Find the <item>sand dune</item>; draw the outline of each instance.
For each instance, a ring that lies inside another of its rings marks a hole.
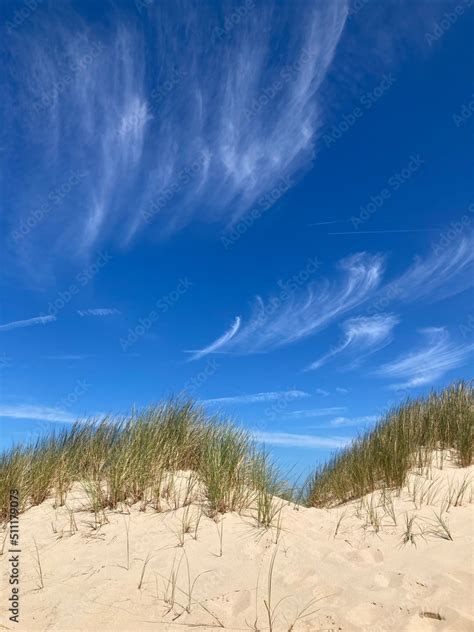
[[[270,530],[258,530],[251,515],[226,514],[218,523],[207,516],[198,490],[189,505],[175,509],[181,502],[187,476],[176,476],[160,513],[137,506],[106,512],[106,522],[97,528],[82,487],[76,484],[68,495],[66,506],[55,508],[54,497],[20,515],[21,565],[20,623],[10,621],[2,603],[1,630],[156,630],[171,631],[191,629],[268,630],[270,625],[265,601],[271,610],[273,630],[367,630],[473,631],[474,561],[473,557],[474,519],[472,483],[474,467],[458,469],[446,462],[442,470],[434,466],[428,474],[412,473],[400,495],[377,493],[333,509],[298,508],[285,503]],[[0,558],[2,569],[2,595],[9,594],[8,538]],[[447,525],[447,532],[434,515],[440,514]],[[411,533],[406,527],[414,515]],[[273,564],[271,582],[268,573]]]

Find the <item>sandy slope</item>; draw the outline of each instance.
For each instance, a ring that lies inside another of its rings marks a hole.
[[[0,630],[148,630],[227,629],[232,630],[269,629],[264,603],[268,596],[268,569],[276,547],[272,586],[272,607],[276,605],[274,630],[288,630],[300,610],[313,599],[322,598],[307,611],[318,610],[295,624],[294,630],[454,630],[474,630],[474,561],[473,556],[474,512],[472,489],[464,494],[462,504],[445,512],[454,541],[446,540],[429,531],[434,528],[433,519],[450,487],[452,492],[467,473],[474,478],[474,468],[456,470],[450,467],[432,470],[430,479],[413,474],[410,484],[394,502],[395,526],[387,500],[385,510],[376,494],[373,505],[382,524],[379,532],[369,518],[370,498],[330,510],[283,507],[282,530],[258,531],[251,516],[225,515],[221,557],[219,532],[215,522],[203,514],[194,540],[192,532],[184,535],[184,547],[177,546],[184,511],[192,521],[201,509],[198,501],[187,508],[160,512],[132,508],[129,513],[107,512],[108,523],[96,531],[90,527],[94,517],[87,509],[87,499],[79,485],[68,496],[67,505],[73,509],[78,531],[70,535],[71,521],[66,507],[55,509],[53,498],[21,515],[21,613],[19,625],[8,620],[8,540],[0,558],[2,583]],[[415,543],[402,544],[406,513],[415,515]],[[409,492],[427,490],[433,478],[436,482],[421,507],[416,507]],[[39,579],[33,536],[38,544],[44,587],[38,591]],[[174,604],[170,579],[174,565],[177,576]],[[127,562],[127,524],[129,529],[129,557]],[[344,515],[335,536],[340,514]]]

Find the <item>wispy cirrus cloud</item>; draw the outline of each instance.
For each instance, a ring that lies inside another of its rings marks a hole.
[[[251,433],[256,442],[276,446],[313,449],[335,449],[344,447],[350,442],[350,438],[342,437],[327,437],[303,434],[297,434],[281,432],[275,432],[255,431]]]
[[[289,390],[285,391],[265,392],[260,393],[223,397],[200,400],[200,404],[241,404],[265,402],[270,401],[274,401],[282,399],[286,400],[310,397],[310,394],[304,391],[296,390]]]
[[[72,172],[89,173],[86,192],[84,187],[68,195],[67,204],[60,204],[61,212],[46,212],[47,221],[41,222],[18,246],[26,254],[36,241],[48,239],[50,255],[87,254],[98,240],[105,237],[122,219],[120,199],[126,199],[136,179],[143,152],[144,136],[148,121],[144,81],[143,43],[137,30],[117,19],[108,36],[93,29],[80,15],[58,7],[57,11],[42,12],[20,32],[9,32],[6,42],[14,58],[10,70],[11,81],[5,97],[8,119],[15,122],[34,141],[33,150],[48,156],[50,168],[43,170],[42,177],[26,190],[27,200],[19,199],[13,230],[24,220],[21,207],[32,213],[32,205],[44,207],[63,183],[63,169],[67,164]],[[74,143],[64,142],[73,136]]]
[[[315,392],[318,396],[319,395],[323,397],[326,397],[330,395],[330,392],[326,390],[321,388],[317,388]]]
[[[13,329],[32,326],[44,324],[55,321],[56,317],[52,315],[47,316],[42,316],[34,317],[29,319],[14,321],[0,325],[0,331],[8,331]]]
[[[348,0],[329,3],[302,2],[298,12],[274,2],[253,5],[232,29],[232,37],[217,34],[235,8],[231,2],[191,6],[185,2],[151,4],[147,7],[146,30],[126,9],[109,11],[106,29],[64,4],[38,13],[18,30],[5,30],[3,38],[10,65],[2,95],[8,124],[31,139],[32,157],[49,155],[49,161],[34,160],[34,173],[12,212],[11,229],[27,215],[32,204],[41,206],[60,183],[65,164],[73,171],[88,171],[87,190],[72,192],[60,213],[52,212],[17,246],[27,258],[35,244],[49,238],[50,254],[87,255],[99,243],[111,238],[125,245],[156,221],[169,232],[196,218],[232,224],[251,209],[253,204],[283,177],[297,175],[311,165],[323,118],[320,92],[345,25]],[[16,150],[7,143],[5,155],[14,160]],[[185,49],[182,44],[183,32],[188,40]]]
[[[4,417],[22,419],[27,419],[43,421],[56,422],[73,423],[78,419],[78,417],[69,412],[60,408],[25,404],[20,404],[12,405],[0,404],[0,417]]]
[[[331,393],[331,392],[325,389],[321,388],[316,388],[315,393],[321,396],[326,397],[332,394]],[[347,394],[349,393],[349,389],[341,387],[335,387],[334,392],[334,393],[339,394]]]
[[[445,328],[434,327],[420,330],[421,335],[426,339],[426,343],[417,350],[400,356],[395,360],[380,367],[376,372],[380,377],[399,379],[404,381],[391,384],[390,388],[397,389],[412,388],[433,383],[449,371],[463,365],[474,351],[474,344],[466,345],[457,345],[451,341],[449,333]]]
[[[335,417],[328,425],[328,427],[336,428],[339,427],[349,427],[358,426],[362,424],[374,423],[378,418],[376,415],[365,415],[363,416],[355,417],[351,418],[343,416]],[[323,426],[317,426],[320,427],[325,427]]]
[[[228,330],[221,336],[213,342],[204,348],[200,350],[196,351],[188,351],[186,352],[194,354],[190,357],[190,361],[199,359],[209,354],[215,353],[222,352],[221,350],[235,335],[238,331],[240,327],[241,323],[241,319],[238,315]]]
[[[286,417],[291,418],[308,418],[323,417],[327,416],[336,415],[344,412],[348,409],[345,407],[328,407],[324,408],[321,408],[302,410],[293,411],[287,414]]]
[[[382,289],[383,293],[395,295],[399,301],[415,301],[421,298],[429,297],[433,300],[439,300],[456,294],[474,285],[474,234],[471,233],[460,237],[452,239],[445,244],[441,240],[432,244],[431,252],[425,256],[417,256],[412,264],[398,277]]]
[[[56,405],[52,406],[48,406],[22,403],[18,404],[0,404],[0,417],[16,419],[43,421],[61,423],[73,423],[83,420],[89,421],[109,417],[108,413],[95,411],[94,412],[80,415],[75,414],[68,409],[68,396],[63,400],[58,401]],[[64,400],[65,407],[61,407]]]
[[[210,353],[227,352],[246,354],[266,352],[298,341],[312,335],[348,311],[362,304],[378,287],[383,273],[383,257],[359,253],[340,261],[339,266],[342,278],[336,282],[326,281],[311,283],[307,287],[290,292],[286,290],[278,296],[269,298],[266,302],[260,297],[256,298],[251,316],[242,324],[240,317],[236,319],[231,329],[209,345],[194,354],[193,359],[198,359]]]
[[[474,286],[474,238],[469,235],[432,248],[432,252],[425,256],[417,256],[414,262],[400,276],[382,286],[381,282],[384,269],[384,260],[382,256],[359,253],[342,260],[339,265],[345,276],[338,282],[314,282],[305,287],[270,297],[265,301],[259,296],[255,298],[252,314],[246,319],[237,317],[229,330],[210,344],[194,353],[191,359],[198,359],[210,353],[227,353],[242,354],[263,353],[291,344],[314,334],[348,312],[360,306],[370,298],[389,296],[391,301],[400,302],[414,301],[425,296],[436,301]],[[393,337],[393,330],[400,320],[394,314],[381,314],[368,317],[360,316],[349,319],[342,326],[344,337],[340,344],[311,364],[308,369],[317,369],[334,356],[346,351],[361,351],[368,355],[390,343]]]
[[[120,311],[116,308],[90,308],[92,309],[77,310],[78,315],[82,317],[85,316],[91,316],[102,317],[120,314]]]
[[[366,356],[380,349],[390,343],[393,338],[393,329],[399,322],[398,318],[391,314],[380,314],[372,317],[356,317],[348,320],[341,325],[344,332],[344,337],[341,343],[319,359],[308,366],[306,370],[314,370],[319,368],[333,357],[347,350],[359,353],[358,363],[361,359],[360,353]]]
[[[78,361],[90,358],[95,356],[87,354],[65,354],[61,355],[56,355],[44,356],[44,358],[48,360],[67,361]]]
[[[351,0],[320,1],[301,0],[295,12],[292,2],[243,3],[236,17],[236,4],[228,0],[212,4],[178,1],[171,3],[146,2],[146,11],[122,4],[91,20],[80,4],[57,3],[22,23],[20,30],[3,25],[0,52],[6,60],[6,81],[0,86],[5,126],[30,141],[26,160],[9,134],[2,142],[7,199],[13,200],[6,222],[10,239],[19,225],[34,217],[42,217],[22,240],[8,244],[9,259],[37,272],[59,257],[87,256],[99,242],[112,241],[124,245],[146,233],[152,223],[160,223],[160,236],[195,219],[233,225],[284,177],[294,181],[312,165],[325,124],[347,108],[346,95],[358,93],[368,77],[380,76],[387,67],[395,65],[427,33],[427,26],[443,14],[444,6],[426,2],[414,11],[408,1],[392,6],[371,3],[356,15]],[[67,204],[63,204],[64,169],[73,174],[88,174],[79,188],[67,192]],[[338,89],[338,99],[325,90],[328,73]],[[34,253],[45,241],[49,244],[40,262]],[[345,28],[350,10],[353,29]]]

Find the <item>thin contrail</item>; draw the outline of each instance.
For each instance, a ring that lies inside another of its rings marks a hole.
[[[368,234],[398,233],[424,232],[439,232],[440,229],[395,229],[391,230],[357,231],[350,231],[332,232],[326,233],[329,235],[345,235]]]
[[[316,226],[333,224],[338,223],[344,223],[347,221],[345,220],[336,220],[334,221],[325,221],[314,223],[309,224],[309,226]]]

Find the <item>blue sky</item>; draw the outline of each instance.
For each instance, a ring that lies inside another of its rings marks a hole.
[[[474,346],[474,214],[472,154],[474,99],[472,78],[474,9],[471,1],[400,1],[190,2],[35,2],[2,2],[2,52],[1,220],[0,445],[5,447],[67,425],[77,417],[123,412],[186,392],[214,412],[222,411],[253,432],[293,472],[305,472],[372,423],[387,407],[472,374]]]

